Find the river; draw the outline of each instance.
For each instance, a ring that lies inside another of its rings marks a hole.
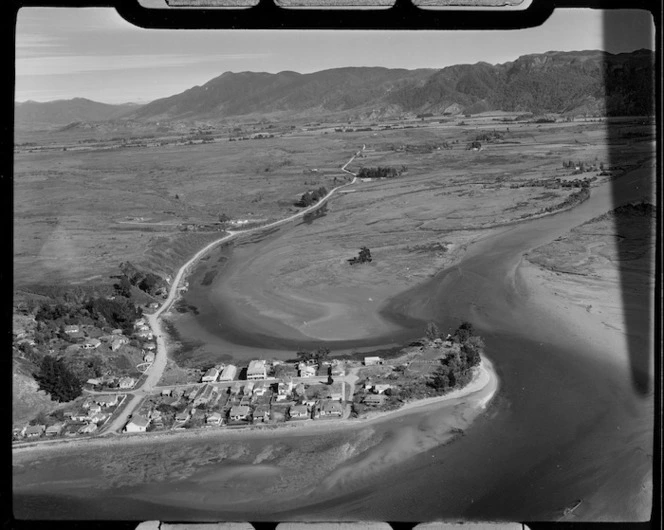
[[[611,362],[590,344],[568,335],[535,309],[527,297],[518,272],[523,253],[567,233],[572,228],[613,208],[610,186],[595,188],[589,200],[570,211],[507,227],[470,247],[463,261],[413,289],[396,296],[382,311],[382,317],[396,325],[405,321],[411,324],[401,331],[370,340],[347,343],[346,347],[374,347],[416,334],[414,323],[434,319],[446,325],[470,318],[486,341],[487,356],[492,360],[500,380],[500,389],[486,413],[474,422],[456,442],[446,445],[426,445],[428,433],[442,417],[442,411],[413,412],[405,422],[387,426],[380,443],[368,448],[350,463],[335,468],[333,483],[322,483],[282,511],[266,502],[270,510],[239,508],[196,512],[170,506],[163,511],[154,504],[117,500],[127,517],[158,517],[246,519],[364,519],[417,521],[434,519],[513,520],[553,520],[562,516],[564,508],[583,498],[571,520],[648,520],[650,504],[642,499],[652,473],[654,400],[651,392],[643,396],[634,390],[628,364]],[[222,327],[199,307],[199,337],[218,346],[225,344],[236,353],[267,345],[271,339],[268,330],[259,339],[239,340],[247,331],[242,323],[227,319]],[[649,169],[628,174],[614,182],[624,202],[642,198],[639,183],[649,177]],[[22,493],[18,505],[48,514],[48,496]],[[408,444],[422,447],[383,467],[369,465],[403,449],[406,426],[409,434]],[[276,355],[285,355],[299,340],[292,336],[274,342],[280,349]],[[650,331],[645,323],[642,330],[631,330],[642,337],[645,348]],[[67,498],[57,496],[57,510],[66,510]],[[79,500],[72,498],[69,505],[74,510],[82,509]],[[107,503],[97,513],[109,512]]]

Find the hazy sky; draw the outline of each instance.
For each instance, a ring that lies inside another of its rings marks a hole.
[[[524,30],[479,32],[475,31],[412,31],[408,32],[360,31],[245,31],[146,30],[132,26],[109,8],[22,8],[19,13],[16,31],[16,101],[44,101],[82,97],[109,103],[144,102],[181,92],[195,85],[201,85],[226,71],[258,71],[275,72],[290,70],[304,73],[345,66],[379,66],[409,68],[440,68],[448,65],[484,61],[494,64],[514,60],[520,55],[556,50],[604,49],[613,53],[653,47],[650,15],[644,12],[622,11],[610,13],[611,42],[604,42],[604,27],[607,23],[601,11],[587,9],[559,10],[541,27]]]

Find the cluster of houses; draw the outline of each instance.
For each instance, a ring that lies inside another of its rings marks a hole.
[[[65,436],[70,437],[95,433],[101,428],[125,397],[117,394],[109,394],[107,395],[97,395],[87,398],[78,409],[63,411],[64,420],[48,426],[41,424],[27,425],[21,429],[14,429],[13,435],[15,439],[35,439],[43,437],[52,437]]]
[[[163,389],[160,395],[149,397],[125,426],[125,432],[129,433],[156,430],[228,425],[235,426],[304,419],[339,418],[344,414],[344,397],[341,383],[329,383],[330,375],[345,376],[345,368],[342,362],[321,363],[305,362],[294,364],[276,361],[252,360],[245,371],[232,364],[214,366],[206,371],[199,384],[181,387]]]
[[[277,361],[268,362],[264,360],[251,360],[246,370],[246,380],[251,381],[268,379],[268,377],[282,378],[287,377],[296,377],[305,378],[327,376],[345,376],[345,369],[343,363],[338,362],[324,363],[316,363],[311,361],[294,364]],[[208,369],[200,380],[204,383],[223,382],[229,382],[237,379],[240,374],[240,370],[237,366],[230,364],[221,364]]]

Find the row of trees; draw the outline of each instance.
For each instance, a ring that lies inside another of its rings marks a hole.
[[[360,178],[370,178],[374,179],[381,178],[394,178],[399,176],[407,171],[407,167],[403,165],[398,169],[394,167],[361,167],[357,175]]]
[[[319,200],[327,195],[327,190],[323,185],[321,187],[315,190],[311,190],[303,194],[298,202],[295,202],[296,206],[305,207],[310,206]]]

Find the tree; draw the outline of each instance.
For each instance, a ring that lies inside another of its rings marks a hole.
[[[434,339],[440,338],[440,331],[439,329],[434,322],[429,322],[427,325],[425,332],[426,337],[431,341],[436,340]]]
[[[132,285],[127,277],[123,275],[119,283],[115,285],[116,290],[119,295],[127,298],[131,298],[131,289]]]
[[[466,321],[461,324],[457,329],[453,335],[457,341],[462,344],[464,343],[474,334],[474,330],[472,324]]]
[[[462,352],[465,354],[467,363],[471,367],[479,365],[481,358],[481,354],[484,350],[485,345],[483,339],[478,336],[472,336],[462,345]]]
[[[69,370],[62,359],[56,358],[50,355],[46,355],[42,360],[40,368],[40,372],[35,378],[39,384],[40,388],[50,394],[56,400],[61,402],[66,401],[70,401],[81,395],[83,386],[82,381],[77,378],[74,373]]]
[[[327,360],[329,356],[330,352],[329,348],[325,347],[318,347],[313,354],[313,358],[319,363],[320,363]]]
[[[303,350],[296,352],[297,359],[301,361],[301,362],[305,362],[312,359],[314,357],[313,356],[312,352]]]

